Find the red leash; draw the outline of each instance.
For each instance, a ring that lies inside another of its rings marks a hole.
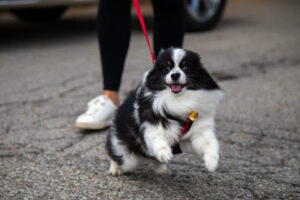
[[[138,17],[139,20],[145,36],[150,52],[150,53],[152,57],[153,65],[155,62],[155,58],[153,53],[151,47],[148,36],[145,24],[144,23],[143,17],[140,9],[139,1],[137,0],[133,0],[137,13]]]

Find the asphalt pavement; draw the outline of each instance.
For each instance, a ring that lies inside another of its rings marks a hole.
[[[102,88],[102,77],[96,33],[96,8],[70,9],[60,22],[48,24],[25,24],[5,13],[0,14],[0,199],[153,199],[158,200],[173,199],[300,199],[300,47],[300,2],[296,0],[229,0],[223,19],[218,27],[212,31],[186,34],[184,48],[199,52],[205,66],[218,82],[225,93],[225,98],[220,105],[216,118],[216,130],[221,148],[219,167],[216,172],[211,173],[206,170],[202,161],[190,153],[177,154],[169,165],[170,173],[165,175],[156,175],[151,166],[146,166],[135,173],[119,177],[113,177],[107,174],[109,163],[104,147],[107,130],[89,132],[76,129],[73,124],[77,116],[84,111],[87,102],[99,94]],[[151,58],[142,32],[134,15],[132,37],[123,77],[121,91],[122,100],[138,84],[144,71],[151,68]],[[149,27],[152,23],[152,16],[147,14],[146,20]]]

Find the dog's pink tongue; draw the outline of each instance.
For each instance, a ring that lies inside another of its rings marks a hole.
[[[175,92],[180,92],[182,88],[180,84],[172,84],[171,87],[172,91]]]

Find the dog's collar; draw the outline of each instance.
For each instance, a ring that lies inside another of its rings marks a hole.
[[[196,111],[191,111],[189,116],[185,123],[183,125],[181,129],[181,133],[180,137],[183,137],[190,129],[193,123],[196,119],[198,116],[198,112]],[[182,153],[182,151],[179,145],[179,143],[178,143],[173,146],[172,147],[172,152],[173,154],[177,154]]]
[[[194,111],[191,111],[189,116],[187,120],[183,126],[182,125],[181,133],[181,137],[182,137],[188,132],[191,127],[193,123],[196,119],[198,116],[198,112],[193,110]]]

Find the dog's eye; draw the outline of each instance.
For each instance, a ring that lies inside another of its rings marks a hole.
[[[187,61],[183,61],[181,64],[181,66],[182,70],[187,71],[189,70],[189,68],[186,62]]]

